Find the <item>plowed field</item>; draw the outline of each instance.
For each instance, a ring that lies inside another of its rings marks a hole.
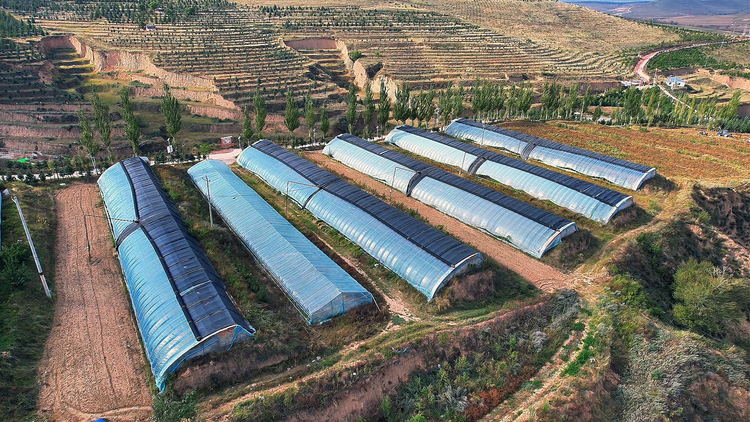
[[[55,199],[58,211],[55,277],[58,298],[56,305],[53,328],[49,336],[40,370],[41,387],[39,405],[41,416],[56,421],[90,421],[100,417],[106,417],[113,421],[143,421],[151,416],[151,401],[145,365],[126,291],[123,286],[106,220],[99,218],[87,218],[91,252],[91,259],[87,253],[84,220],[84,214],[102,216],[102,211],[97,205],[98,196],[94,185],[79,184],[57,192]]]

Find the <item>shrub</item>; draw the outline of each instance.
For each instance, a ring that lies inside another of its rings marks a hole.
[[[4,248],[0,254],[0,260],[3,264],[2,270],[0,270],[0,284],[4,285],[8,284],[16,288],[22,288],[28,281],[28,275],[26,269],[25,262],[30,258],[30,249],[25,243],[17,242],[8,247]]]
[[[185,394],[180,400],[172,391],[168,391],[163,394],[157,395],[154,399],[153,409],[154,411],[154,420],[157,422],[179,422],[183,420],[189,420],[195,417],[197,412],[196,408],[197,404],[196,395],[195,391]]]

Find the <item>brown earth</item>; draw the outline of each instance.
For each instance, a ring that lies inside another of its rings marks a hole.
[[[558,270],[539,261],[490,236],[412,198],[406,196],[402,193],[395,190],[391,193],[389,187],[324,155],[319,151],[312,151],[305,156],[315,163],[358,184],[362,184],[382,196],[392,195],[392,201],[403,203],[407,207],[415,210],[433,226],[441,226],[456,238],[472,246],[484,255],[492,258],[505,267],[515,272],[540,289],[546,292],[573,288],[572,279]]]
[[[91,249],[91,260],[87,255],[83,214],[101,216],[103,211],[97,207],[98,196],[94,184],[78,184],[57,192],[55,199],[59,212],[56,245],[55,282],[57,297],[53,328],[48,339],[39,372],[41,388],[39,402],[40,416],[55,421],[90,421],[102,416],[114,421],[141,421],[150,418],[152,411],[146,369],[128,299],[122,281],[106,220],[98,218],[87,218]]]

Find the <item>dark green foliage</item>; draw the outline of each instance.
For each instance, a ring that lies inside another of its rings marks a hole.
[[[313,138],[317,115],[316,114],[316,109],[309,90],[305,98],[305,123],[308,129],[309,138],[311,142],[315,140]]]
[[[17,19],[12,15],[0,9],[0,38],[17,38],[30,37],[40,35],[44,35],[44,30],[40,27],[33,24],[32,20],[22,21]],[[3,1],[0,2],[0,6],[7,7],[4,3],[7,3]]]
[[[138,117],[133,113],[133,109],[129,97],[129,93],[125,87],[120,92],[121,103],[123,110],[123,118],[125,121],[125,134],[130,144],[133,151],[133,156],[137,156],[139,153],[139,141],[141,134]]]
[[[712,57],[706,55],[703,48],[690,48],[657,55],[649,61],[648,69],[658,69],[662,71],[679,68],[694,67],[700,67],[712,69],[733,69],[739,66],[735,63],[731,63],[721,62]]]
[[[256,88],[256,90],[253,101],[255,114],[255,128],[259,138],[261,138],[261,134],[266,124],[267,110],[265,101],[264,97],[260,94],[260,88]]]
[[[746,319],[743,312],[750,304],[750,286],[746,280],[730,278],[706,262],[699,263],[692,259],[679,268],[675,276],[675,290],[674,295],[677,302],[674,308],[674,315],[675,321],[682,325],[707,335],[716,336],[726,336],[727,329]]]
[[[83,109],[79,109],[78,112],[79,125],[81,132],[80,142],[86,151],[88,153],[95,171],[96,173],[95,156],[99,152],[100,145],[95,141],[92,126],[90,120],[87,118]]]
[[[356,61],[357,60],[363,56],[363,54],[362,52],[358,50],[353,50],[355,51],[350,52],[349,56],[352,61]]]
[[[53,319],[54,303],[45,296],[33,262],[30,258],[30,251],[15,204],[6,196],[2,201],[2,250],[0,254],[0,277],[14,277],[11,283],[0,279],[0,415],[0,419],[11,422],[34,420],[37,416],[37,400],[39,392],[38,368]],[[51,190],[16,184],[15,188],[19,198],[41,262],[53,290],[54,273],[55,213],[53,196]],[[14,270],[9,270],[7,266],[8,261],[13,262]]]
[[[350,84],[346,99],[347,105],[346,119],[348,123],[348,131],[350,134],[354,134],[357,114],[357,101],[356,88],[354,84]]]
[[[579,373],[583,365],[587,363],[594,354],[594,349],[591,348],[598,343],[598,333],[595,337],[590,334],[584,339],[582,351],[576,356],[576,359],[568,364],[561,374],[563,376],[567,375],[574,376]]]
[[[292,91],[288,89],[286,96],[286,104],[285,119],[284,121],[285,125],[290,132],[294,132],[300,125],[299,119],[300,117],[300,112],[294,100],[294,95]]]
[[[410,114],[409,105],[410,100],[411,96],[410,88],[406,85],[402,84],[400,88],[396,94],[396,102],[394,106],[393,113],[393,118],[398,122],[404,122],[408,119]]]
[[[195,391],[185,394],[180,400],[169,388],[165,393],[155,396],[153,406],[155,422],[179,422],[185,420],[190,420],[196,416],[197,412],[197,400]]]
[[[610,271],[622,275],[627,275],[642,285],[645,301],[644,306],[651,309],[652,313],[668,317],[674,303],[673,292],[674,275],[681,263],[692,259],[709,262],[715,266],[721,266],[725,253],[723,243],[709,227],[702,226],[703,235],[699,237],[689,226],[690,222],[678,218],[660,231],[642,233],[611,262]]]
[[[164,115],[165,119],[166,129],[168,133],[172,138],[172,143],[175,147],[175,152],[177,152],[176,134],[180,131],[182,126],[181,117],[182,108],[178,100],[171,94],[169,86],[165,83],[163,86],[164,92],[161,103],[161,111]]]
[[[248,107],[245,107],[243,111],[243,126],[242,137],[249,143],[251,142],[254,134],[253,127],[253,122],[250,117]]]
[[[388,93],[384,80],[381,80],[380,89],[380,97],[378,105],[377,115],[377,119],[381,128],[384,134],[386,125],[390,117],[390,113],[392,105]]]
[[[320,116],[320,127],[323,137],[328,136],[328,134],[330,127],[330,121],[328,115],[328,111],[326,107],[324,106],[321,111]]]
[[[364,126],[364,137],[367,138],[369,137],[371,123],[376,110],[372,89],[370,84],[368,83],[366,87],[365,94],[363,101],[364,109],[362,113],[363,120]]]
[[[110,113],[109,105],[102,101],[96,92],[94,92],[91,103],[93,107],[94,117],[94,122],[100,135],[101,142],[107,150],[110,161],[114,161],[111,148],[112,121]]]
[[[27,243],[17,242],[5,248],[0,252],[0,262],[3,266],[0,269],[0,289],[5,289],[7,285],[16,288],[23,288],[29,280],[27,263],[31,254],[30,249]]]

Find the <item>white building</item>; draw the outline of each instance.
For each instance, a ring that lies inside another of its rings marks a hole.
[[[685,81],[680,78],[672,76],[670,76],[666,81],[666,85],[671,88],[673,89],[684,88],[686,84]]]

